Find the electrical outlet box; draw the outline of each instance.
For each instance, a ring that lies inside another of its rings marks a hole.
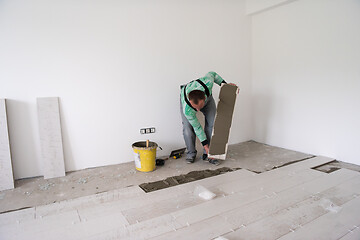
[[[155,133],[155,127],[152,127],[148,128],[144,128],[140,129],[140,133],[142,134],[146,134]]]

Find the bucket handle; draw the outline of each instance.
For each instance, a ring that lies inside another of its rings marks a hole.
[[[149,140],[146,140],[146,146],[148,149],[149,145]],[[158,147],[161,149],[159,150],[163,150],[161,146],[160,148],[159,144]]]
[[[146,148],[150,147],[149,146],[150,141],[148,140],[146,140]],[[159,150],[163,150],[162,147],[161,148],[158,144],[157,146],[161,149]]]

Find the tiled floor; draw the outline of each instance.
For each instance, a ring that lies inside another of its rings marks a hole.
[[[314,156],[249,141],[229,146],[227,159],[219,166],[214,166],[199,160],[192,164],[186,164],[184,159],[170,159],[161,167],[150,173],[137,172],[132,162],[118,165],[102,167],[67,173],[67,177],[45,180],[41,177],[29,179],[17,180],[15,189],[0,192],[0,239],[164,239],[336,239],[360,239],[360,172],[342,168],[347,165],[340,164],[329,158]],[[137,186],[141,183],[156,181],[175,175],[185,174],[195,170],[216,169],[221,167],[242,168],[239,170],[147,193]],[[197,194],[197,190],[200,185],[217,195],[213,200],[203,200]],[[328,173],[323,170],[336,166],[338,170]]]
[[[28,207],[32,207],[93,194],[140,184],[164,179],[168,177],[187,173],[191,171],[209,169],[216,169],[221,167],[238,168],[242,168],[257,172],[263,172],[282,165],[312,157],[312,155],[302,153],[263,144],[251,141],[241,143],[229,146],[227,158],[220,166],[214,166],[199,159],[193,164],[186,164],[184,158],[167,160],[164,166],[158,167],[155,171],[147,173],[139,172],[135,170],[134,162],[130,162],[116,165],[95,168],[72,172],[67,173],[65,177],[44,180],[42,177],[18,180],[15,183],[15,189],[0,192],[0,213]]]
[[[360,173],[356,171],[341,169],[328,174],[312,168],[334,160],[324,157],[315,157],[258,174],[244,169],[148,193],[143,192],[138,186],[134,186],[59,202],[0,214],[0,239],[214,239],[221,237],[228,239],[359,239],[360,211]],[[205,201],[195,194],[195,189],[200,185],[217,194],[214,199]]]

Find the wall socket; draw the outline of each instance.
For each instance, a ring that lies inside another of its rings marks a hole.
[[[152,128],[144,128],[140,129],[140,133],[143,134],[155,133],[155,127],[150,127]]]

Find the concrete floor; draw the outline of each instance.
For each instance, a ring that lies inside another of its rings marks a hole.
[[[360,172],[360,166],[353,164],[340,161],[339,161],[336,160],[331,162],[320,166],[314,169],[327,173],[331,173],[332,172],[343,168],[355,171]]]
[[[15,189],[0,192],[0,213],[56,202],[108,191],[160,180],[164,179],[171,176],[185,174],[196,170],[215,169],[223,167],[236,168],[243,168],[258,173],[266,171],[294,162],[312,157],[311,155],[258,143],[253,141],[249,141],[229,146],[227,158],[221,165],[217,166],[212,165],[199,159],[194,164],[186,164],[185,158],[175,159],[168,159],[163,167],[158,167],[155,171],[148,173],[144,173],[136,171],[133,162],[119,164],[110,166],[100,167],[71,172],[68,172],[65,177],[50,179],[45,180],[41,177],[17,180],[15,183]]]

